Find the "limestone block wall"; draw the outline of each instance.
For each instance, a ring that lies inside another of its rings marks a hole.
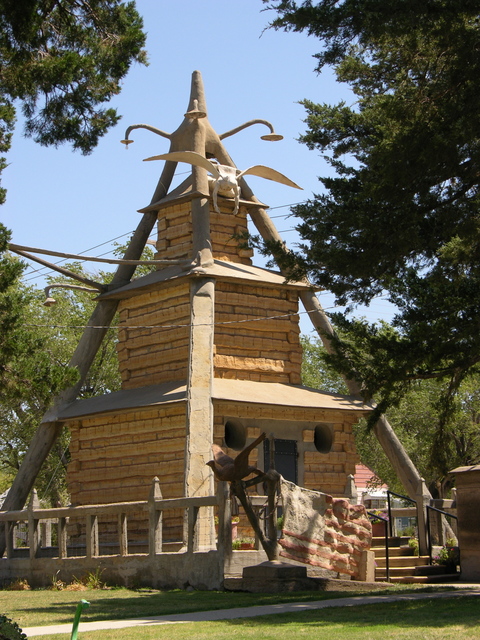
[[[352,427],[358,420],[358,416],[351,415],[355,412],[344,412],[340,422],[331,420],[332,416],[325,416],[325,419],[320,421],[322,424],[331,425],[334,431],[334,438],[331,451],[325,454],[319,453],[315,448],[314,441],[315,429],[307,428],[302,430],[302,439],[304,443],[304,467],[303,486],[315,490],[320,490],[337,496],[343,494],[348,475],[355,474],[355,465],[359,460],[356,448]]]
[[[173,204],[163,208],[159,211],[157,226],[158,236],[156,248],[158,253],[155,257],[158,259],[177,259],[190,257],[192,246],[192,224],[190,203],[181,203],[179,204]]]
[[[232,214],[232,209],[227,207],[220,202],[219,206],[221,213],[217,214],[211,205],[210,220],[210,224],[212,247],[212,251],[214,258],[245,264],[252,264],[251,258],[253,255],[253,250],[239,247],[239,241],[236,237],[247,231],[247,212],[245,207],[240,207],[238,212],[234,217]]]
[[[175,498],[183,496],[183,488],[186,410],[184,403],[170,403],[159,408],[139,410],[121,413],[100,414],[77,421],[70,425],[71,433],[70,451],[72,460],[68,467],[67,478],[72,504],[100,504],[114,502],[147,500],[153,477],[159,477],[163,498]],[[177,513],[164,520],[164,539],[177,539],[181,534],[182,521]],[[136,537],[142,537],[143,524],[137,527]]]
[[[214,377],[267,382],[274,382],[296,384],[301,384],[301,369],[302,351],[299,339],[300,331],[298,323],[298,293],[285,287],[280,288],[242,284],[231,282],[217,282],[215,293],[215,327],[214,342],[215,346],[214,365]],[[232,320],[255,320],[250,322],[231,323]],[[274,319],[271,316],[283,316]]]
[[[189,283],[185,281],[178,285],[160,287],[156,290],[119,301],[119,328],[117,349],[123,389],[128,389],[177,380],[185,380],[187,376],[190,312],[190,300]],[[142,328],[154,325],[160,328]]]
[[[236,421],[245,428],[247,443],[264,431],[268,434],[274,433],[275,438],[297,441],[298,484],[312,490],[319,491],[335,496],[344,496],[348,475],[355,473],[355,465],[358,461],[352,428],[360,416],[358,412],[350,410],[326,410],[307,408],[294,408],[270,405],[256,405],[245,403],[218,401],[214,403],[214,441],[221,446],[234,458],[239,452],[225,447],[225,426],[227,422]],[[319,424],[332,430],[333,436],[331,450],[327,453],[320,453],[315,446],[315,429]],[[258,448],[259,468],[263,468],[263,444]],[[255,463],[257,453],[252,452],[250,460]]]
[[[191,257],[192,247],[192,232],[191,201],[164,206],[159,210],[157,226],[158,236],[156,246],[157,250],[156,259],[177,259]],[[210,228],[213,256],[216,258],[246,264],[251,264],[252,250],[239,247],[235,236],[247,230],[247,214],[245,206],[240,208],[236,216],[232,216],[232,205],[219,201],[219,207],[221,212],[219,215],[213,208],[213,203],[210,204]]]

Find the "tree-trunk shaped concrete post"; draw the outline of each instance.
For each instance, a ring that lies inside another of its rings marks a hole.
[[[347,476],[347,481],[345,489],[345,495],[351,502],[355,504],[357,500],[358,496],[358,492],[355,483],[355,478],[353,474]]]
[[[417,506],[417,521],[418,531],[419,551],[420,555],[428,555],[428,540],[427,538],[428,534],[426,524],[426,505],[430,502],[429,493],[424,478],[420,478],[418,485],[416,498]]]
[[[157,509],[154,501],[162,499],[162,494],[159,479],[158,477],[154,477],[150,490],[149,497],[149,553],[152,557],[162,552],[163,539],[162,530],[162,511]]]
[[[224,556],[226,562],[231,558],[232,552],[232,525],[231,523],[232,513],[230,493],[230,489],[227,482],[218,482],[217,487],[217,494],[219,506],[218,511],[218,537],[217,548]]]
[[[187,432],[185,450],[185,496],[189,497],[213,495],[214,490],[213,475],[206,465],[211,455],[210,444],[213,438],[213,407],[212,394],[213,372],[213,331],[215,286],[211,279],[202,278],[193,281],[191,287],[191,321],[187,389]],[[202,508],[202,514],[196,525],[196,531],[199,549],[210,549],[215,547],[215,536],[212,507]]]
[[[40,533],[39,520],[34,517],[34,512],[40,508],[40,505],[37,492],[34,488],[31,494],[31,496],[28,507],[28,527],[29,549],[29,555],[31,560],[37,557],[40,544]]]

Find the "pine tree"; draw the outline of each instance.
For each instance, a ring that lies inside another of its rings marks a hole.
[[[25,122],[25,134],[43,145],[57,145],[67,142],[85,154],[90,153],[109,128],[118,122],[119,116],[114,108],[103,107],[120,91],[120,84],[133,62],[146,63],[146,55],[142,48],[145,42],[141,18],[135,8],[135,3],[116,0],[0,0],[0,153],[6,153],[10,147],[17,103],[21,106]],[[0,158],[0,172],[5,166],[6,158]],[[3,190],[0,194],[0,203],[6,198]]]
[[[277,12],[274,28],[306,32],[322,41],[317,70],[332,64],[339,81],[347,83],[354,93],[354,104],[321,105],[305,99],[307,130],[301,140],[310,148],[324,153],[335,171],[335,176],[322,178],[323,191],[293,211],[304,220],[299,229],[305,243],[297,255],[285,257],[298,275],[307,273],[314,282],[335,293],[339,304],[368,304],[381,293],[399,308],[391,327],[349,320],[346,315],[334,317],[345,339],[338,346],[337,368],[362,380],[366,397],[377,396],[383,409],[397,399],[414,379],[444,378],[444,415],[446,421],[455,392],[465,378],[477,372],[480,359],[480,119],[480,25],[479,2],[446,0],[377,0],[307,1],[299,3],[288,1],[267,3]]]

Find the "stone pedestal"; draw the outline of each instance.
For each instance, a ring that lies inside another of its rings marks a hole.
[[[480,465],[465,467],[459,467],[450,472],[455,475],[457,492],[458,537],[460,550],[461,572],[461,580],[480,583]]]
[[[303,579],[307,577],[307,568],[304,566],[299,566],[286,563],[279,561],[267,561],[253,566],[243,567],[243,579],[260,580],[288,580]]]
[[[299,566],[286,563],[279,561],[266,561],[256,565],[244,567],[242,575],[243,579],[242,581],[245,589],[252,592],[279,592],[311,589],[310,580],[307,575],[307,570],[306,566]]]

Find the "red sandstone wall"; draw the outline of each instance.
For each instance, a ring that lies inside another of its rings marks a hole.
[[[281,556],[334,572],[350,576],[354,579],[359,579],[362,553],[370,548],[372,535],[370,523],[363,505],[350,505],[348,500],[335,498],[325,494],[306,491],[287,483],[282,483],[282,497],[284,505],[284,528],[279,542],[282,548]]]

